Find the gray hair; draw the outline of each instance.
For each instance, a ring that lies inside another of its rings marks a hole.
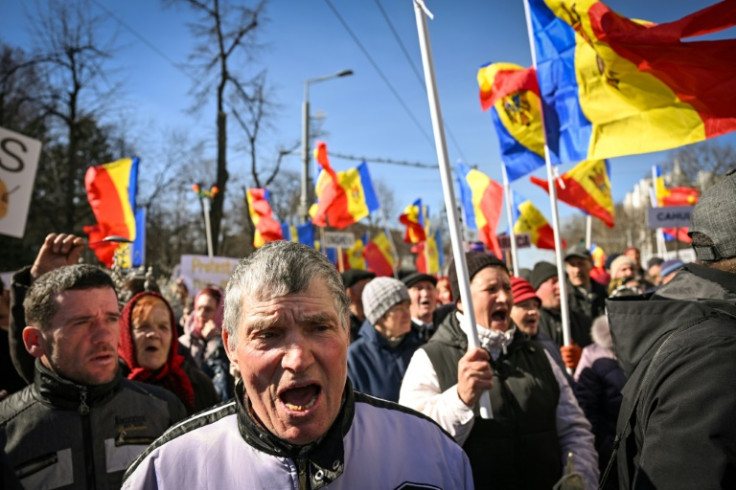
[[[105,271],[98,267],[86,264],[78,264],[61,267],[44,274],[31,285],[23,302],[26,324],[37,326],[43,330],[48,328],[57,312],[56,296],[68,290],[81,290],[108,287],[115,291],[114,283],[112,279]]]
[[[229,348],[234,349],[237,343],[238,325],[242,312],[243,297],[248,297],[256,301],[264,301],[271,298],[281,297],[305,291],[313,279],[319,278],[324,279],[333,301],[339,319],[344,329],[348,329],[349,308],[350,303],[340,275],[334,265],[323,255],[312,248],[302,244],[285,241],[275,241],[266,244],[248,257],[241,260],[234,270],[228,282],[225,293],[224,322],[223,326],[229,337]]]

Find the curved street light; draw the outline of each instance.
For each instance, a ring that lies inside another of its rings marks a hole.
[[[309,216],[311,180],[309,176],[310,156],[309,145],[309,123],[310,119],[309,96],[309,88],[310,84],[316,83],[336,78],[353,75],[353,71],[349,69],[333,74],[304,80],[303,120],[302,125],[302,160],[303,166],[302,171],[301,192],[299,208],[299,213],[302,217],[304,223],[308,222],[311,216]]]

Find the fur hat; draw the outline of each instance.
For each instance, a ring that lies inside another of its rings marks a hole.
[[[362,298],[364,313],[369,322],[374,325],[391,307],[404,301],[411,301],[406,286],[399,280],[389,277],[379,277],[370,281],[365,287],[362,294]]]

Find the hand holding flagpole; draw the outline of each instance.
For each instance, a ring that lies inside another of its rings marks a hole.
[[[425,15],[432,17],[422,0],[414,0],[415,13],[422,57],[425,80],[441,177],[445,204],[448,216],[448,221],[453,253],[462,303],[465,307],[463,312],[464,328],[468,338],[468,349],[480,347],[473,307],[470,293],[467,266],[460,233],[458,214],[452,183],[448,156],[438,95],[428,30]],[[486,390],[480,397],[480,414],[482,418],[487,419],[493,418],[489,394]]]

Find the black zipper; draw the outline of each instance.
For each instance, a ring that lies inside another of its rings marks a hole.
[[[92,489],[96,488],[94,456],[94,451],[91,422],[89,413],[90,409],[87,403],[87,388],[81,385],[80,390],[80,404],[78,410],[82,418],[83,440],[83,447],[84,447],[87,488]]]
[[[311,487],[308,484],[308,479],[307,460],[301,458],[297,460],[298,475],[299,485],[299,490],[307,490]]]

